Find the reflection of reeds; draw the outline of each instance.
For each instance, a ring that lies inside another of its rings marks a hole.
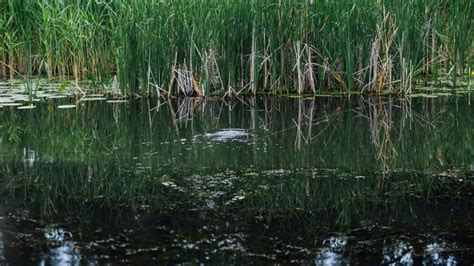
[[[172,101],[168,101],[170,109],[173,119],[186,125],[188,121],[192,121],[196,113],[200,116],[204,111],[206,106],[206,102],[200,98],[181,98],[176,100],[177,107],[176,112]]]
[[[393,120],[392,119],[392,109],[390,106],[390,100],[388,103],[383,101],[383,99],[377,97],[373,99],[373,102],[369,100],[368,113],[369,123],[372,142],[376,149],[378,154],[377,156],[381,163],[384,169],[388,170],[390,161],[393,157],[398,155],[398,154],[393,144],[392,139]]]
[[[329,220],[341,224],[350,224],[354,217],[363,217],[374,214],[378,207],[392,213],[405,213],[407,205],[415,201],[413,195],[429,199],[441,184],[446,185],[443,180],[429,174],[411,173],[393,173],[391,182],[382,182],[379,175],[353,177],[353,173],[348,173],[331,170],[311,169],[300,171],[257,171],[258,178],[239,171],[214,172],[207,174],[193,168],[184,175],[179,175],[179,171],[164,173],[161,168],[153,169],[145,166],[135,167],[119,166],[94,162],[87,164],[58,162],[54,164],[43,164],[26,170],[12,162],[7,173],[3,168],[0,175],[8,174],[9,178],[2,188],[1,192],[14,191],[19,199],[31,209],[38,208],[42,215],[59,214],[63,215],[100,206],[105,208],[135,210],[154,208],[162,211],[183,210],[209,210],[207,203],[212,202],[212,211],[221,215],[236,214],[243,218],[260,216],[262,220],[281,217],[292,218],[301,215],[318,215],[318,223]],[[457,184],[452,182],[448,185],[455,187]]]
[[[146,202],[159,208],[165,206],[202,207],[206,201],[202,196],[219,195],[224,190],[225,196],[214,201],[217,205],[227,203],[219,211],[225,210],[280,215],[319,211],[334,214],[341,222],[350,220],[352,210],[363,211],[370,204],[385,204],[388,196],[391,202],[405,204],[406,194],[432,195],[438,187],[446,188],[436,172],[455,163],[455,167],[470,167],[472,151],[472,118],[470,109],[459,108],[458,99],[425,99],[422,105],[412,105],[410,100],[398,100],[377,97],[366,99],[358,97],[359,102],[349,102],[344,99],[300,99],[295,101],[254,97],[243,102],[234,99],[225,102],[200,99],[177,99],[162,103],[158,100],[156,112],[151,112],[149,104],[131,101],[128,106],[99,103],[87,105],[70,112],[50,112],[46,107],[24,116],[11,109],[1,109],[0,118],[4,122],[0,128],[0,157],[2,161],[0,179],[9,184],[4,187],[25,196],[25,200],[36,203],[46,212],[60,211],[62,202],[88,207],[93,203],[136,207]],[[237,142],[215,142],[205,137],[207,132],[224,128],[241,128],[252,135]],[[399,174],[389,171],[392,181],[371,173],[379,172],[381,163],[384,170],[396,168],[409,170]],[[454,187],[461,187],[454,171],[445,178],[454,181]],[[204,191],[195,187],[197,178],[202,182]],[[26,156],[25,147],[34,152],[34,156]],[[421,169],[428,174],[407,174]],[[158,109],[164,104],[169,104],[171,112],[166,108]],[[26,158],[35,164],[23,164]],[[422,116],[417,111],[417,107],[422,109]],[[216,184],[215,176],[222,178]],[[150,134],[143,130],[150,127]]]
[[[253,132],[247,152],[254,151],[254,156],[244,155],[238,151],[230,152],[223,147],[213,147],[215,153],[205,152],[204,158],[190,154],[188,160],[205,165],[210,161],[216,167],[226,167],[227,162],[221,155],[240,157],[232,162],[246,165],[250,162],[259,167],[284,167],[284,161],[298,166],[317,165],[331,168],[360,169],[380,169],[380,165],[386,164],[385,169],[396,167],[415,169],[435,168],[449,165],[449,161],[468,163],[471,146],[466,144],[470,138],[469,130],[472,119],[467,109],[455,109],[454,102],[461,99],[416,99],[424,104],[411,104],[411,100],[391,100],[387,98],[370,98],[358,97],[350,101],[332,98],[288,100],[255,97],[247,100],[230,99],[225,102],[199,98],[189,99],[160,100],[155,104],[150,101],[151,111],[144,100],[131,101],[128,105],[102,103],[88,104],[71,112],[51,112],[41,108],[27,116],[6,108],[0,112],[3,123],[0,129],[3,149],[9,154],[15,154],[15,149],[23,143],[36,143],[45,148],[35,149],[41,156],[45,152],[54,159],[91,157],[106,160],[106,150],[115,147],[114,154],[130,154],[132,140],[139,143],[169,143],[178,138],[192,138],[194,134],[201,135],[207,132],[224,128],[241,128]],[[160,150],[159,161],[174,157],[169,146],[156,146],[148,147],[149,151]],[[51,140],[43,144],[38,144],[35,139],[46,139]],[[193,147],[200,151],[202,147],[198,143]],[[426,159],[435,154],[438,160]],[[40,125],[29,121],[44,121]],[[362,118],[354,114],[363,114]]]
[[[313,121],[315,114],[315,99],[308,100],[304,100],[300,99],[297,104],[298,108],[297,115],[297,119],[293,121],[295,125],[296,129],[296,136],[295,145],[299,151],[302,149],[302,144],[309,144],[312,138],[313,128],[315,121]]]
[[[367,100],[367,106],[366,111],[366,115],[363,115],[367,120],[369,124],[371,141],[377,152],[377,159],[381,164],[382,168],[387,171],[391,170],[400,152],[411,152],[411,147],[406,145],[407,139],[406,126],[411,131],[413,126],[414,118],[419,125],[426,128],[434,128],[434,124],[430,122],[430,118],[424,118],[419,114],[413,112],[411,99],[398,99],[396,100],[391,97],[384,98],[378,97],[372,97]],[[395,124],[396,118],[399,121],[398,126]],[[399,139],[394,139],[397,134]],[[394,144],[397,140],[398,145]]]

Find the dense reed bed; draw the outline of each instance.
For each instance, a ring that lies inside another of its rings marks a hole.
[[[193,95],[197,96],[269,93],[280,94],[284,93],[315,94],[324,90],[343,92],[357,91],[372,92],[410,93],[412,84],[421,80],[435,81],[442,77],[456,77],[469,75],[473,47],[472,36],[474,2],[466,0],[384,1],[378,0],[324,1],[254,0],[237,1],[227,0],[197,0],[193,1],[147,0],[126,1],[62,0],[37,1],[29,0],[0,0],[0,78],[33,77],[46,76],[50,79],[72,78],[76,80],[92,79],[95,83],[125,94]]]

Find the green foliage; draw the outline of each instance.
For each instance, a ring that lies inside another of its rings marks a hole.
[[[293,92],[302,93],[336,89],[379,92],[383,91],[409,93],[414,78],[435,78],[448,74],[455,78],[466,74],[472,51],[472,13],[474,2],[465,0],[389,1],[367,0],[333,1],[250,0],[242,1],[220,0],[173,1],[139,0],[96,1],[92,0],[67,1],[0,0],[0,60],[9,66],[0,73],[0,78],[14,77],[17,73],[31,73],[56,78],[93,79],[101,83],[108,82],[117,74],[122,93],[140,93],[165,90],[178,95],[178,87],[185,83],[197,94],[207,95],[241,91],[282,93]]]

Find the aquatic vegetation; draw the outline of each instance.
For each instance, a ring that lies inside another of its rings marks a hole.
[[[412,85],[420,81],[436,81],[442,77],[449,77],[455,86],[461,77],[469,78],[472,54],[473,2],[464,0],[394,1],[359,0],[345,1],[313,1],[265,0],[233,1],[229,0],[167,1],[142,0],[136,1],[63,1],[1,0],[0,20],[0,78],[12,80],[17,77],[47,76],[49,80],[71,78],[75,80],[92,79],[95,84],[123,94],[140,94],[209,96],[213,95],[230,96],[241,93],[314,94],[324,91],[339,92],[359,91],[377,93],[411,93]]]

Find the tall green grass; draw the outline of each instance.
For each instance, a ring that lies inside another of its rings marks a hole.
[[[384,1],[378,0],[324,1],[256,0],[235,1],[229,0],[197,0],[193,1],[175,0],[114,0],[54,0],[44,1],[22,0],[0,0],[0,78],[14,79],[17,75],[31,74],[54,78],[92,79],[101,84],[109,82],[117,75],[119,89],[124,93],[144,93],[200,95],[231,95],[237,93],[315,93],[326,90],[409,93],[412,85],[419,80],[435,80],[446,75],[454,78],[467,75],[473,47],[472,36],[474,2],[466,0]]]

